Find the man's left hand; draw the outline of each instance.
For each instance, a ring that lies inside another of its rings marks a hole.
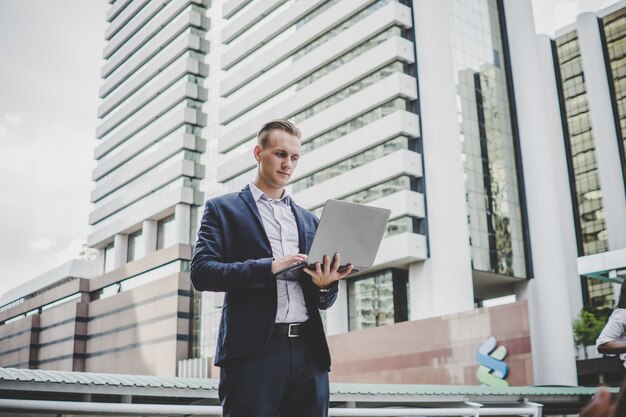
[[[307,274],[311,276],[314,284],[320,288],[327,288],[335,282],[346,277],[352,272],[353,266],[350,264],[347,265],[345,270],[341,272],[338,271],[340,264],[340,254],[336,253],[333,258],[332,264],[329,256],[325,255],[323,259],[323,265],[318,262],[315,265],[315,270],[310,270],[306,268],[303,269]]]

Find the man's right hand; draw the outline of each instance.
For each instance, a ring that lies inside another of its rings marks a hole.
[[[308,256],[304,254],[290,254],[274,260],[273,260],[271,265],[271,269],[272,273],[275,273],[286,268],[295,263],[306,260]]]

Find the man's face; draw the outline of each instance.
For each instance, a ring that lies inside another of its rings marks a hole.
[[[297,136],[292,135],[284,131],[275,129],[270,132],[267,145],[264,149],[259,145],[255,145],[254,152],[255,159],[259,162],[258,180],[262,183],[258,186],[264,186],[276,189],[282,190],[290,178],[297,165],[301,150],[301,146],[300,141]]]

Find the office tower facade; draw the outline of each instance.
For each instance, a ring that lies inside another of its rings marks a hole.
[[[568,155],[568,171],[571,183],[571,199],[576,210],[575,217],[579,257],[626,248],[626,194],[624,186],[626,167],[624,160],[624,135],[626,123],[624,107],[624,88],[623,73],[626,68],[623,47],[626,31],[626,3],[619,2],[614,5],[596,13],[585,13],[580,15],[575,23],[558,31],[555,38],[556,61],[558,66],[559,88],[563,105],[564,128]],[[585,305],[594,310],[611,309],[614,304],[614,288],[610,282],[583,278],[582,285]]]
[[[192,240],[191,229],[196,209],[204,201],[198,185],[205,174],[200,159],[206,147],[200,131],[207,123],[202,107],[207,98],[207,91],[203,84],[209,71],[203,59],[208,51],[206,1],[131,1],[119,0],[112,3],[107,16],[109,23],[105,36],[107,42],[103,55],[101,98],[98,114],[101,121],[96,130],[98,143],[95,149],[96,166],[93,173],[94,187],[90,198],[94,206],[89,218],[92,229],[87,239],[89,246],[100,250],[99,261],[103,276],[98,278],[109,283],[91,294],[90,311],[105,310],[102,320],[90,319],[87,331],[91,335],[85,355],[99,355],[102,363],[109,357],[130,363],[140,350],[146,362],[151,363],[158,358],[157,350],[169,351],[173,358],[182,359],[189,357],[192,334],[190,323],[194,308],[193,294],[187,281]],[[115,334],[118,342],[108,343],[109,356],[99,354],[102,349],[93,333]],[[87,370],[108,370],[108,365],[96,366],[95,361]],[[175,372],[176,363],[171,363],[168,373]]]

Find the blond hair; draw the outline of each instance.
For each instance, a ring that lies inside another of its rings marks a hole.
[[[268,144],[269,138],[271,131],[276,130],[281,130],[286,132],[291,135],[301,138],[301,133],[297,126],[293,123],[285,119],[277,119],[264,124],[258,133],[257,138],[257,142],[262,148],[266,148]]]

